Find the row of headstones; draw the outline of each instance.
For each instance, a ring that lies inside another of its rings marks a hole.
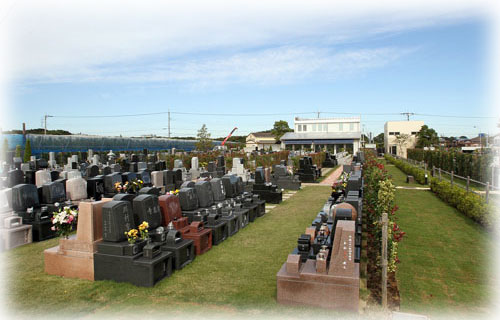
[[[143,195],[135,197],[132,201],[133,205],[134,219],[128,212],[132,211],[129,204],[119,201],[112,201],[103,205],[103,242],[99,243],[97,252],[94,256],[95,280],[107,280],[124,281],[143,286],[152,286],[161,279],[170,275],[172,269],[180,269],[194,259],[193,239],[184,239],[185,234],[189,237],[188,221],[197,228],[194,238],[200,238],[204,228],[209,228],[212,235],[210,239],[213,245],[217,245],[231,235],[235,234],[240,228],[237,223],[229,227],[230,220],[236,222],[237,216],[233,215],[234,209],[226,198],[229,194],[233,196],[242,189],[238,180],[233,176],[226,176],[221,179],[216,177],[209,181],[186,182],[179,192],[178,198],[171,195],[157,197],[152,195]],[[124,233],[137,226],[143,221],[148,222],[151,241],[147,243],[141,242],[131,245],[125,241]],[[199,219],[192,215],[186,215],[186,210],[206,210],[207,215],[200,214]],[[125,199],[131,195],[116,195],[115,200]],[[226,191],[223,181],[229,180],[229,186]],[[180,227],[182,231],[175,229],[174,223]],[[185,224],[179,223],[184,219],[189,219]],[[195,249],[198,253],[207,247]],[[142,269],[138,269],[138,262],[142,264]],[[149,272],[159,269],[163,272]],[[167,232],[162,228],[168,225]],[[170,210],[178,213],[166,213]],[[198,241],[198,246],[204,245]],[[149,199],[147,203],[145,197]]]
[[[344,309],[357,310],[359,302],[359,265],[361,253],[362,235],[362,184],[361,168],[355,168],[359,170],[351,173],[344,195],[332,194],[318,215],[304,233],[298,238],[297,246],[289,256],[277,275],[277,294],[278,302],[286,304],[319,306],[332,309]],[[311,290],[315,291],[316,295],[309,295]]]

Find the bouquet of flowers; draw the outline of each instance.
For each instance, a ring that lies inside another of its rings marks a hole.
[[[67,239],[73,227],[77,224],[78,211],[77,209],[74,210],[69,207],[65,207],[58,210],[60,211],[53,213],[52,222],[53,226],[51,228],[52,230],[57,232],[58,236],[61,236]]]
[[[179,189],[174,190],[176,191],[170,191],[165,194],[175,195],[178,196],[179,192]]]
[[[114,188],[117,192],[118,193],[125,193],[127,191],[128,187],[128,180],[125,184],[119,183],[121,182],[116,182],[114,186]]]
[[[129,184],[129,190],[130,190],[134,193],[141,189],[143,186],[144,182],[142,180],[138,179],[133,179]]]
[[[115,183],[114,189],[119,193],[127,193],[125,192],[135,193],[143,187],[143,181],[138,179],[135,179],[131,181],[127,181],[123,184],[119,182]]]
[[[143,240],[146,240],[148,237],[148,230],[149,226],[148,222],[144,221],[143,221],[141,225],[140,224],[138,228],[141,236],[142,241]]]
[[[138,238],[138,230],[136,229],[132,229],[127,232],[125,232],[125,235],[127,235],[127,239],[130,244],[134,244]]]

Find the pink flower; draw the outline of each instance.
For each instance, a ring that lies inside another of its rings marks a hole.
[[[51,229],[53,231],[57,230],[56,229],[55,226],[52,226]]]

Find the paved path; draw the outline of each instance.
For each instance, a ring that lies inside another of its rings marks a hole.
[[[342,173],[343,169],[343,165],[340,165],[340,166],[321,182],[320,181],[319,185],[325,185],[332,186],[335,181],[339,178]]]
[[[412,187],[400,186],[396,186],[396,189],[414,190],[432,190],[428,187]]]

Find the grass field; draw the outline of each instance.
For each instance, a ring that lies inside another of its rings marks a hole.
[[[22,315],[39,317],[50,312],[55,312],[67,316],[76,317],[90,315],[103,315],[110,311],[126,314],[135,313],[139,310],[174,313],[188,310],[194,314],[204,315],[222,310],[228,315],[241,313],[251,315],[263,312],[280,315],[287,314],[293,318],[307,312],[308,308],[292,308],[279,306],[276,302],[276,274],[296,244],[298,237],[312,221],[322,207],[330,192],[330,188],[322,186],[309,186],[299,191],[292,197],[230,238],[203,255],[196,258],[194,262],[151,288],[143,288],[124,283],[115,283],[111,281],[89,281],[51,276],[44,273],[43,250],[55,246],[57,239],[27,245],[1,254],[8,276],[7,280],[8,304],[12,310],[22,311]],[[319,314],[327,313],[319,310]]]
[[[399,248],[399,257],[401,261],[397,274],[401,298],[401,310],[406,312],[437,313],[444,311],[454,313],[488,313],[489,293],[492,288],[491,261],[493,249],[492,235],[485,232],[479,225],[439,199],[431,191],[398,189],[396,193],[396,202],[399,206],[398,215],[398,224],[407,233]],[[389,165],[385,167],[393,177],[396,185],[408,186],[404,179],[406,175],[395,167]]]

